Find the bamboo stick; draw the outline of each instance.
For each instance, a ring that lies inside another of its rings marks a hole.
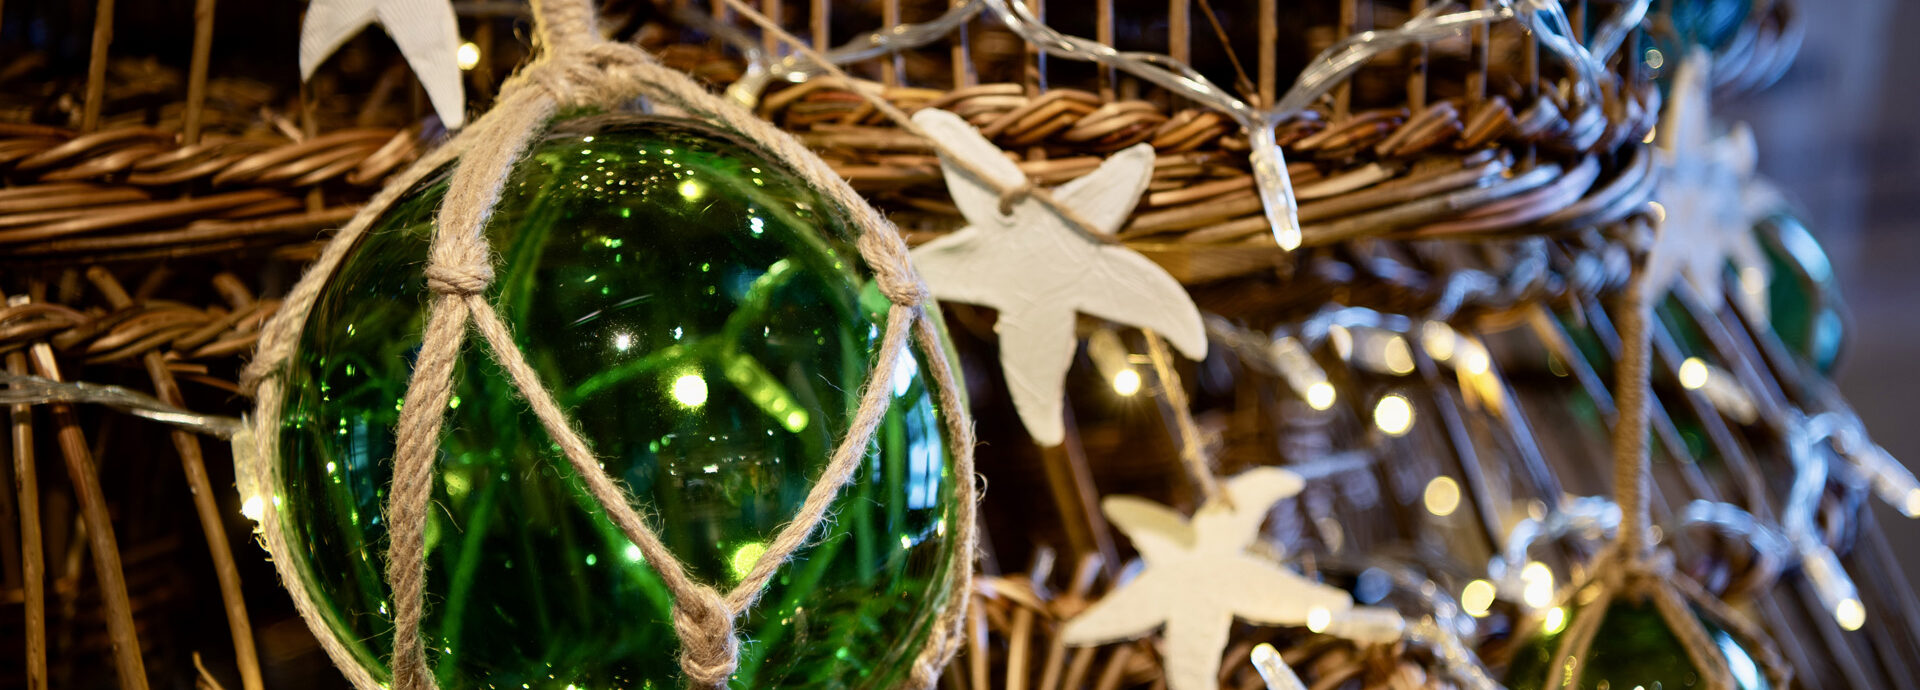
[[[1337,41],[1353,34],[1358,26],[1358,0],[1341,0],[1339,8],[1339,16],[1335,36]],[[1333,113],[1330,121],[1337,123],[1346,119],[1350,113],[1352,84],[1351,78],[1342,81],[1333,90]]]
[[[811,0],[809,17],[810,37],[813,48],[818,51],[825,51],[831,48],[830,15],[831,6],[829,0]]]
[[[1005,666],[1005,683],[1002,690],[1027,690],[1028,677],[1028,660],[1031,655],[1032,638],[1035,616],[1035,611],[1027,606],[1016,603],[1013,612],[1011,630],[1008,636],[1009,647],[1007,660]]]
[[[169,432],[172,443],[179,454],[215,569],[235,651],[236,662],[244,690],[261,690],[263,683],[243,590],[225,527],[206,468],[201,445],[197,436],[183,429],[173,429]],[[161,350],[153,347],[144,353],[143,363],[153,383],[156,397],[169,405],[185,408],[184,398]],[[135,302],[112,275],[102,267],[95,266],[88,269],[86,276],[100,291],[114,310],[134,308]]]
[[[17,507],[18,496],[14,490],[0,490],[0,590],[10,593],[17,591],[24,592],[22,580],[23,575],[21,537],[24,530]],[[13,479],[14,469],[11,462],[0,463],[0,486],[12,487],[16,484]],[[4,358],[0,358],[0,366],[4,366]]]
[[[103,100],[109,49],[113,36],[114,0],[96,0],[95,22],[88,68],[88,76],[82,114],[81,128],[83,132],[91,132],[97,129]]]
[[[1114,29],[1114,10],[1112,0],[1093,0],[1095,5],[1096,25],[1096,40],[1104,45],[1115,46]],[[1097,73],[1098,85],[1097,89],[1103,101],[1115,101],[1115,85],[1117,78],[1117,71],[1109,66],[1101,66]]]
[[[1469,103],[1476,106],[1485,100],[1489,57],[1488,53],[1489,33],[1488,28],[1482,24],[1477,24],[1470,28],[1470,60],[1472,67],[1466,78],[1467,92]],[[1471,10],[1484,10],[1487,6],[1487,0],[1471,0],[1470,4]]]
[[[120,685],[123,690],[147,690],[148,684],[132,617],[131,606],[112,524],[93,458],[75,412],[69,404],[49,405],[59,430],[58,439],[80,508],[91,550]],[[51,347],[44,343],[35,343],[29,352],[36,375],[56,381],[62,378]]]
[[[1026,80],[1029,95],[1037,95],[1043,93],[1048,89],[1047,76],[1047,67],[1048,55],[1030,43],[1024,44]],[[1044,25],[1047,21],[1047,11],[1046,0],[1023,0],[1037,21]]]
[[[1191,63],[1191,27],[1190,0],[1170,0],[1169,10],[1168,53],[1173,59],[1183,63]]]
[[[1065,435],[1062,444],[1042,449],[1042,459],[1049,487],[1069,542],[1077,558],[1090,554],[1098,554],[1109,577],[1117,576],[1117,553],[1108,524],[1098,508],[1098,492],[1093,485],[1090,468],[1080,442],[1070,400],[1063,405]]]
[[[1060,690],[1062,675],[1067,671],[1068,649],[1064,638],[1056,629],[1050,641],[1048,654],[1043,664],[1042,676],[1036,690]],[[1085,598],[1101,568],[1100,557],[1090,554],[1079,559],[1066,597],[1079,601]],[[1074,663],[1079,668],[1083,679],[1086,665],[1090,663],[1093,648],[1075,649]],[[1077,679],[1074,684],[1064,687],[1075,688],[1080,687]]]
[[[1259,99],[1261,107],[1269,107],[1277,101],[1278,72],[1277,61],[1278,29],[1278,15],[1277,0],[1260,0],[1257,20],[1259,25],[1258,58]]]
[[[1429,50],[1426,43],[1422,42],[1408,49],[1413,52],[1410,59],[1410,72],[1407,89],[1409,102],[1412,112],[1418,112],[1425,109],[1428,95],[1428,84],[1427,77]],[[1410,13],[1417,14],[1426,10],[1428,6],[1428,0],[1412,0]]]
[[[953,75],[953,88],[957,90],[975,85],[976,80],[973,68],[970,50],[970,30],[971,22],[961,24],[958,28],[950,50]],[[949,0],[949,8],[957,8],[965,4],[969,0]]]
[[[896,52],[891,52],[882,59],[882,82],[889,87],[896,87],[901,85],[903,67],[900,54]],[[883,31],[890,32],[901,23],[900,0],[882,0],[882,19]]]
[[[971,690],[988,690],[989,679],[988,636],[988,627],[983,597],[970,593],[972,600],[967,612],[968,617],[967,656],[970,670]]]
[[[1441,380],[1439,370],[1424,348],[1410,347],[1418,375],[1432,392],[1432,402],[1441,423],[1441,428],[1460,472],[1461,482],[1491,553],[1503,553],[1506,547],[1505,515],[1501,514],[1499,506],[1512,504],[1511,495],[1495,497],[1493,487],[1479,458],[1465,419],[1454,401],[1452,389]]]
[[[26,641],[25,677],[27,690],[46,690],[48,686],[45,596],[45,567],[40,518],[39,494],[33,436],[33,419],[30,405],[11,406],[12,451],[20,524],[25,635]],[[6,355],[6,368],[11,375],[19,376],[28,374],[27,357],[16,350]]]
[[[212,37],[213,36],[216,0],[196,0],[194,14],[195,28],[189,72],[188,90],[183,125],[183,142],[187,145],[197,144],[200,140],[206,95]]]
[[[767,60],[777,60],[781,50],[781,44],[778,36],[771,32],[762,32],[762,49]],[[782,21],[782,0],[762,0],[761,11],[769,20],[777,24]]]

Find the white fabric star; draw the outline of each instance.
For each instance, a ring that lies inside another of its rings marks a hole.
[[[1354,608],[1351,596],[1344,590],[1317,583],[1247,551],[1274,503],[1300,492],[1304,483],[1299,475],[1281,468],[1261,467],[1246,472],[1222,484],[1233,506],[1217,500],[1205,501],[1190,521],[1162,505],[1131,496],[1109,497],[1101,505],[1112,523],[1128,535],[1146,565],[1140,574],[1067,623],[1061,635],[1067,644],[1081,646],[1138,638],[1164,626],[1162,654],[1170,690],[1213,690],[1234,617],[1264,625],[1306,626],[1312,616],[1323,615],[1329,620]]]
[[[1735,123],[1727,134],[1716,137],[1712,135],[1710,55],[1697,49],[1681,62],[1670,90],[1670,102],[1659,126],[1658,141],[1664,169],[1656,195],[1666,211],[1649,269],[1648,298],[1660,299],[1682,274],[1710,305],[1719,305],[1724,298],[1723,275],[1726,262],[1732,260],[1744,285],[1735,294],[1752,314],[1763,314],[1769,265],[1753,231],[1756,216],[1747,198],[1747,186],[1754,182],[1757,153],[1752,133],[1743,123]]]
[[[456,58],[460,43],[453,7],[448,0],[312,0],[303,21],[300,45],[300,66],[303,81],[309,79],[321,63],[342,45],[370,24],[377,22],[387,31],[419,79],[437,113],[448,128],[459,128],[464,122],[464,89]]]
[[[1200,314],[1183,287],[1162,268],[1127,247],[1083,236],[1036,199],[1021,199],[1002,215],[998,192],[955,167],[948,156],[959,156],[988,176],[1001,188],[1016,189],[1027,182],[1019,168],[961,117],[939,109],[923,109],[912,120],[939,142],[945,180],[967,226],[913,250],[914,264],[937,298],[996,308],[1001,361],[1014,404],[1034,441],[1052,446],[1063,440],[1063,384],[1077,346],[1076,313],[1158,332],[1186,357],[1201,360],[1208,350]],[[1154,154],[1150,145],[1138,144],[1115,154],[1092,172],[1052,190],[1054,198],[1097,227],[1093,230],[1111,235],[1127,220],[1151,178]]]

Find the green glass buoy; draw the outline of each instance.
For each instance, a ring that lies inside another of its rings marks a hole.
[[[888,304],[873,285],[845,213],[756,146],[707,125],[646,115],[594,115],[557,119],[517,163],[486,229],[497,269],[486,296],[595,452],[693,576],[724,591],[743,575],[801,503],[859,406],[858,396],[875,361]],[[426,533],[425,647],[441,688],[672,688],[682,686],[668,592],[634,547],[604,515],[476,336],[469,337],[456,371]],[[325,622],[375,678],[385,681],[392,637],[383,512],[392,471],[393,431],[421,339],[428,294],[422,274],[434,217],[448,186],[450,167],[425,180],[385,213],[339,267],[310,312],[284,387],[278,503],[288,542]],[[734,688],[886,688],[908,674],[946,600],[945,579],[951,568],[956,481],[924,361],[947,353],[912,350],[893,366],[892,404],[859,470],[810,544],[787,563],[737,627],[743,643]]]
[[[1605,615],[1588,649],[1575,653],[1581,657],[1578,679],[1562,688],[1569,690],[1630,690],[1634,688],[1676,690],[1708,687],[1704,676],[1688,655],[1676,634],[1652,603],[1616,600],[1601,612],[1568,607],[1546,616],[1546,629],[1518,647],[1508,667],[1505,683],[1510,690],[1544,690],[1554,664],[1566,662],[1556,659],[1563,634],[1577,615]],[[1700,621],[1731,672],[1737,690],[1771,690],[1767,677],[1756,657],[1736,637],[1702,616]]]
[[[1769,325],[1788,348],[1824,374],[1832,375],[1845,342],[1844,301],[1830,261],[1819,243],[1799,220],[1789,213],[1782,212],[1763,219],[1754,228],[1767,255],[1773,278],[1769,285]]]

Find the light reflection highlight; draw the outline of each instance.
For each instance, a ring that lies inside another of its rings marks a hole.
[[[1435,516],[1444,517],[1451,515],[1457,510],[1461,500],[1461,494],[1457,482],[1450,477],[1440,475],[1429,482],[1424,492],[1423,501],[1427,510]]]
[[[1707,384],[1710,372],[1704,361],[1698,357],[1688,357],[1680,366],[1678,372],[1679,381],[1683,387],[1689,390],[1698,390]]]
[[[1382,397],[1376,405],[1373,414],[1375,425],[1382,431],[1391,436],[1402,436],[1410,430],[1414,420],[1414,412],[1407,398],[1397,392]]]
[[[708,395],[708,387],[704,379],[699,374],[689,373],[676,378],[671,387],[671,396],[684,407],[699,407],[706,402]]]
[[[1521,579],[1524,584],[1522,596],[1524,602],[1530,607],[1538,609],[1548,606],[1552,601],[1555,590],[1553,572],[1547,565],[1538,561],[1533,561],[1526,564],[1521,573]]]
[[[1308,386],[1305,395],[1306,402],[1316,411],[1324,411],[1330,409],[1336,400],[1337,394],[1336,390],[1329,382],[1319,381]]]
[[[1414,368],[1414,364],[1409,346],[1405,339],[1396,335],[1385,339],[1381,354],[1382,362],[1392,374],[1405,375],[1411,373]]]
[[[1461,594],[1460,601],[1462,609],[1470,615],[1477,618],[1484,617],[1488,614],[1495,599],[1496,592],[1494,587],[1489,581],[1482,579],[1476,579],[1466,585]]]
[[[1837,603],[1834,609],[1834,614],[1836,621],[1845,631],[1856,631],[1863,627],[1866,616],[1866,612],[1861,601],[1854,598],[1847,598]]]
[[[1309,630],[1315,633],[1320,633],[1325,631],[1331,623],[1331,611],[1324,607],[1313,607],[1308,613],[1306,620],[1306,624]]]
[[[1543,632],[1547,635],[1552,635],[1564,630],[1567,624],[1567,615],[1564,607],[1554,607],[1547,611],[1543,620]]]
[[[476,43],[469,41],[461,44],[456,50],[456,61],[458,68],[462,71],[469,71],[477,67],[481,58],[481,50]]]
[[[729,566],[736,580],[744,578],[752,569],[766,550],[766,544],[761,542],[748,542],[736,548],[729,559]]]

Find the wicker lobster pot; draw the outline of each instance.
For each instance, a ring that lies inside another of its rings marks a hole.
[[[1625,257],[1607,237],[1644,209],[1654,180],[1647,138],[1660,106],[1642,61],[1615,59],[1605,89],[1573,99],[1577,75],[1542,54],[1531,36],[1509,21],[1467,35],[1385,53],[1278,129],[1300,210],[1305,250],[1290,253],[1275,246],[1249,167],[1247,137],[1229,117],[1121,73],[1042,56],[992,21],[975,20],[962,32],[899,57],[850,66],[877,86],[813,78],[765,92],[758,112],[799,134],[901,226],[913,243],[958,226],[930,145],[894,129],[848,88],[872,88],[903,109],[938,107],[960,114],[1017,157],[1022,170],[1039,184],[1059,183],[1090,171],[1110,152],[1146,141],[1159,152],[1149,193],[1117,236],[1186,283],[1204,310],[1217,314],[1216,347],[1241,332],[1298,323],[1333,303],[1445,320],[1504,315],[1533,305],[1587,298],[1625,278]],[[995,480],[985,512],[995,568],[1028,572],[981,582],[973,645],[948,673],[954,687],[1148,687],[1162,682],[1152,644],[1063,649],[1053,632],[1118,574],[1127,553],[1100,516],[1095,496],[1130,492],[1190,507],[1197,498],[1181,476],[1173,443],[1146,408],[1114,404],[1102,377],[1077,377],[1069,383],[1072,429],[1063,448],[1038,449],[1027,443],[992,372],[992,315],[968,307],[950,307],[983,429],[982,472]],[[1086,17],[1029,5],[1122,49],[1164,50],[1182,62],[1211,52],[1218,82],[1237,82],[1249,102],[1273,102],[1312,55],[1355,31],[1398,26],[1416,9],[1397,3],[1324,3],[1286,8],[1218,5],[1221,33],[1186,3],[1118,7],[1102,2]],[[1337,419],[1312,415],[1266,365],[1268,357],[1215,347],[1218,354],[1185,375],[1200,382],[1200,423],[1221,443],[1218,471],[1303,461],[1337,451],[1350,458],[1388,456],[1395,446],[1366,440],[1363,409]],[[1447,468],[1416,455],[1346,473],[1334,489],[1308,498],[1318,515],[1336,509],[1345,532],[1330,536],[1304,512],[1276,516],[1269,532],[1286,553],[1321,553],[1360,548],[1430,557],[1447,542],[1381,506],[1402,503],[1403,485]],[[1453,687],[1455,682],[1431,645],[1361,648],[1320,636],[1242,628],[1233,637],[1239,661],[1222,671],[1229,687],[1261,687],[1244,654],[1256,642],[1273,641],[1319,687]],[[720,68],[731,46],[695,41],[660,48],[697,73],[752,73],[752,67]],[[1425,574],[1453,590],[1481,571],[1466,559],[1438,561]],[[929,21],[944,8],[886,6],[883,20]],[[1237,77],[1223,58],[1223,37],[1256,67]],[[1163,42],[1134,45],[1111,37],[1148,34],[1163,21],[1173,29]],[[1328,563],[1327,577],[1352,580],[1368,563]],[[1053,503],[1058,525],[1036,525],[1030,505]],[[1091,349],[1076,371],[1106,371]]]
[[[1042,54],[990,16],[973,16],[931,42],[847,65],[863,84],[813,78],[752,91],[759,114],[797,133],[919,243],[959,226],[930,145],[895,129],[848,89],[871,87],[902,108],[940,107],[967,117],[1043,185],[1077,178],[1114,151],[1145,141],[1158,151],[1151,189],[1117,237],[1183,281],[1209,318],[1215,355],[1182,371],[1223,476],[1254,465],[1318,463],[1336,474],[1272,517],[1267,537],[1305,571],[1352,588],[1376,569],[1400,579],[1373,603],[1424,615],[1485,572],[1515,520],[1566,495],[1603,494],[1610,317],[1597,298],[1627,278],[1620,238],[1647,221],[1657,162],[1648,142],[1662,105],[1650,54],[1697,42],[1713,51],[1715,87],[1724,95],[1761,88],[1780,77],[1800,44],[1801,24],[1790,2],[1661,2],[1646,22],[1617,22],[1635,3],[1566,2],[1575,37],[1614,40],[1604,72],[1590,85],[1514,20],[1382,53],[1277,128],[1304,227],[1300,251],[1276,247],[1249,166],[1247,136],[1230,117],[1123,72]],[[234,60],[117,61],[105,40],[94,41],[88,78],[53,99],[48,90],[10,89],[0,130],[0,257],[7,295],[26,295],[0,314],[0,348],[31,373],[36,344],[72,378],[124,384],[196,410],[237,412],[231,374],[282,290],[328,229],[442,134],[389,46],[363,40],[305,89],[220,74]],[[1126,492],[1190,509],[1199,498],[1182,476],[1166,410],[1143,400],[1116,400],[1103,372],[1133,362],[1088,348],[1073,367],[1068,443],[1043,450],[1026,441],[994,366],[993,314],[958,306],[948,310],[982,428],[981,473],[992,480],[969,649],[948,671],[944,687],[1162,687],[1152,641],[1076,650],[1058,644],[1056,630],[1118,578],[1131,553],[1098,512],[1098,496]],[[1695,498],[1753,507],[1787,493],[1770,460],[1785,441],[1777,430],[1726,424],[1724,405],[1676,383],[1694,332],[1727,360],[1780,382],[1774,404],[1813,410],[1840,405],[1828,384],[1767,328],[1681,294],[1656,364],[1662,517],[1690,574],[1744,607],[1777,636],[1804,687],[1909,687],[1919,618],[1856,485],[1823,491],[1818,512],[1823,538],[1863,582],[1867,607],[1900,624],[1841,636],[1799,575],[1751,547],[1752,534],[1685,513]],[[233,687],[259,687],[256,653],[203,630],[195,650],[171,641],[184,615],[161,604],[178,575],[153,565],[159,553],[198,557],[197,532],[241,534],[222,450],[144,429],[143,443],[108,443],[117,423],[55,411],[14,417],[35,439],[49,519],[44,573],[5,570],[44,581],[51,612],[38,634],[51,637],[56,680],[104,685],[130,650],[143,650],[154,678],[186,676],[192,650],[216,659],[203,674]],[[1277,102],[1320,51],[1357,32],[1397,27],[1433,2],[1277,1],[1030,3],[1026,6],[1060,31],[1188,62],[1251,106]],[[1245,657],[1254,643],[1272,642],[1315,688],[1458,687],[1458,670],[1433,643],[1364,647],[1302,630],[1236,628],[1222,687],[1262,688]],[[771,38],[744,37],[736,17],[686,3],[608,3],[615,30],[722,89],[752,74],[754,61],[789,58]],[[970,3],[766,1],[760,7],[820,47],[922,21]],[[226,610],[230,626],[289,614],[251,548],[222,559],[220,545],[192,600]],[[1420,356],[1409,371],[1353,353],[1397,337],[1412,342],[1431,321],[1484,348],[1498,387]],[[479,103],[522,55],[512,4],[458,3],[485,58],[468,80]],[[113,463],[185,468],[165,506],[116,481],[89,493],[89,445],[112,452]],[[1290,337],[1343,394],[1327,411],[1307,405],[1269,352],[1276,337]],[[303,630],[260,622],[269,680],[298,687],[314,679],[297,671]],[[1462,519],[1441,525],[1417,509],[1426,481],[1440,473],[1464,477]],[[1595,542],[1574,531],[1547,532],[1529,553],[1563,572],[1575,571]],[[1423,426],[1403,437],[1374,430],[1368,405],[1390,393],[1410,399]],[[106,524],[109,507],[122,527],[117,568],[93,568],[83,523]],[[1524,612],[1500,603],[1475,625],[1495,661]],[[117,578],[132,597],[120,628],[111,605],[77,617]],[[212,39],[212,1],[180,43],[205,56]],[[1140,351],[1136,337],[1087,321],[1082,334]],[[193,530],[182,488],[209,497]],[[1416,580],[1438,584],[1441,596],[1408,596]],[[1587,419],[1568,416],[1570,398],[1590,401]],[[167,529],[126,529],[157,514]],[[248,585],[213,579],[237,568]],[[1730,21],[1707,10],[1744,5]]]
[[[1231,118],[1119,72],[1042,55],[989,19],[907,52],[849,66],[866,84],[814,78],[768,90],[756,101],[762,115],[798,133],[902,226],[911,241],[926,241],[958,225],[930,145],[894,129],[849,88],[872,88],[905,110],[934,106],[961,114],[1013,155],[1036,183],[1059,183],[1091,170],[1107,153],[1145,141],[1159,151],[1151,190],[1117,237],[1185,282],[1210,319],[1216,355],[1183,374],[1198,387],[1200,422],[1218,444],[1218,471],[1336,457],[1360,464],[1269,523],[1273,542],[1336,582],[1375,565],[1340,554],[1375,553],[1394,563],[1421,562],[1421,575],[1453,592],[1485,573],[1487,557],[1539,558],[1576,577],[1599,544],[1589,536],[1557,531],[1514,547],[1509,530],[1569,495],[1605,495],[1610,368],[1619,348],[1599,298],[1627,277],[1620,238],[1645,221],[1655,176],[1651,131],[1662,105],[1653,84],[1671,73],[1687,44],[1713,51],[1715,90],[1731,95],[1775,81],[1797,51],[1802,30],[1788,3],[1754,2],[1722,27],[1698,18],[1740,3],[1675,3],[1634,31],[1609,23],[1631,4],[1584,2],[1570,6],[1575,32],[1610,51],[1608,86],[1587,102],[1571,98],[1574,78],[1514,22],[1384,54],[1278,129],[1304,223],[1302,252],[1276,248],[1247,164],[1247,138]],[[1064,448],[1036,450],[1024,441],[993,376],[979,375],[973,388],[987,442],[982,471],[998,481],[986,509],[997,568],[1025,573],[985,579],[978,591],[974,646],[949,674],[956,687],[1146,687],[1161,683],[1151,643],[1075,651],[1061,647],[1054,632],[1116,576],[1128,548],[1113,538],[1094,503],[1098,494],[1135,493],[1190,507],[1198,500],[1181,476],[1171,435],[1150,424],[1154,412],[1117,403],[1098,376],[1069,382],[1074,431]],[[1687,571],[1777,633],[1802,685],[1838,687],[1878,673],[1890,683],[1911,673],[1887,655],[1911,629],[1816,641],[1794,631],[1838,628],[1799,574],[1753,544],[1764,536],[1689,509],[1720,502],[1764,512],[1788,494],[1787,437],[1677,383],[1681,365],[1696,352],[1781,377],[1785,395],[1759,404],[1820,411],[1839,404],[1814,372],[1766,327],[1681,289],[1663,315],[1657,367],[1660,516]],[[1163,51],[1237,87],[1250,103],[1273,102],[1313,54],[1356,31],[1397,26],[1423,3],[1128,5],[1102,2],[1081,13],[1027,3],[1033,13],[1124,50]],[[1222,680],[1227,687],[1261,687],[1244,654],[1255,642],[1274,641],[1316,687],[1451,687],[1462,679],[1432,645],[1361,649],[1321,636],[1239,628]],[[1368,331],[1372,343],[1418,341],[1427,322],[1449,323],[1491,360],[1493,375],[1459,375],[1418,354],[1407,371],[1367,357],[1350,331]],[[1819,500],[1824,535],[1854,573],[1882,573],[1893,561],[1871,526],[1858,485]],[[1311,409],[1271,359],[1272,340],[1294,337],[1344,393],[1330,413]],[[751,74],[724,44],[682,37],[659,47],[689,69],[717,75]],[[1461,475],[1472,514],[1446,525],[1417,509],[1428,478]],[[992,371],[992,314],[950,306],[972,372]],[[1402,439],[1374,430],[1369,405],[1387,395],[1411,397],[1417,418],[1439,420]],[[1478,625],[1496,662],[1525,613],[1498,603]],[[819,44],[844,41],[816,2],[809,15],[780,7]],[[882,4],[882,24],[932,22],[944,7]],[[1900,586],[1874,574],[1875,601],[1906,611]],[[1028,505],[1053,503],[1061,524],[1036,528]],[[1091,346],[1075,370],[1111,372]],[[1082,334],[1100,337],[1107,328],[1085,322]],[[1434,600],[1401,608],[1430,614]]]

